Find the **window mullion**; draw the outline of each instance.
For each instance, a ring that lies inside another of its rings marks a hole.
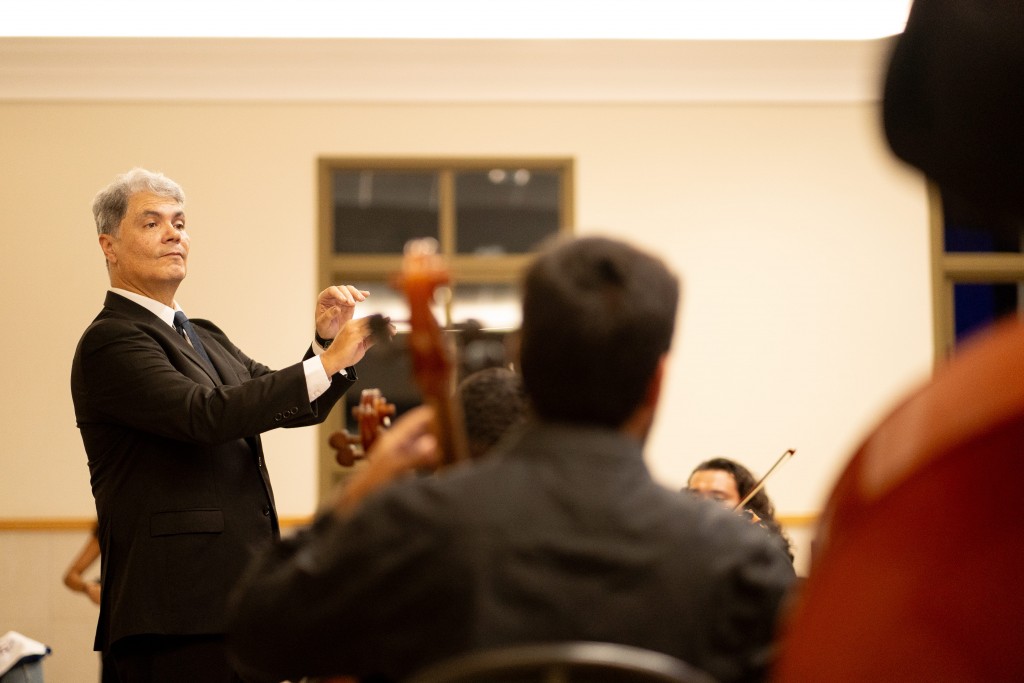
[[[439,221],[440,253],[446,256],[450,256],[456,252],[456,206],[454,173],[451,167],[439,170],[439,186],[438,190],[439,202]]]

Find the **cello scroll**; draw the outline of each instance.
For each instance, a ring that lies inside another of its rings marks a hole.
[[[358,426],[359,433],[354,435],[345,430],[333,433],[328,440],[330,446],[336,450],[335,459],[340,466],[351,467],[355,461],[364,457],[369,451],[380,432],[390,426],[391,418],[395,416],[396,406],[385,399],[378,388],[362,390],[359,404],[352,407],[352,415]]]

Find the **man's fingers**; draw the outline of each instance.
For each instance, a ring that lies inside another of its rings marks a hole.
[[[371,292],[365,290],[361,290],[351,285],[336,285],[330,287],[321,294],[321,301],[336,301],[345,306],[353,306],[359,302],[365,301]]]
[[[340,307],[336,305],[324,308],[320,313],[318,317],[321,319],[328,320],[332,319],[340,313]]]
[[[340,288],[347,291],[349,295],[354,302],[360,302],[365,300],[369,296],[370,292],[366,290],[361,290],[351,285],[345,285]]]

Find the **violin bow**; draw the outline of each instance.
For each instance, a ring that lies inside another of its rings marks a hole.
[[[768,471],[761,478],[744,498],[735,506],[734,510],[738,510],[743,509],[746,504],[763,488],[769,476],[784,462],[795,454],[795,449],[790,448],[784,451]]]

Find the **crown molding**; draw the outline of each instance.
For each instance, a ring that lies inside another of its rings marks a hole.
[[[856,102],[877,100],[881,72],[891,39],[860,41],[711,41],[507,40],[124,38],[0,38],[0,101],[264,101],[268,102],[573,103],[785,102]]]

